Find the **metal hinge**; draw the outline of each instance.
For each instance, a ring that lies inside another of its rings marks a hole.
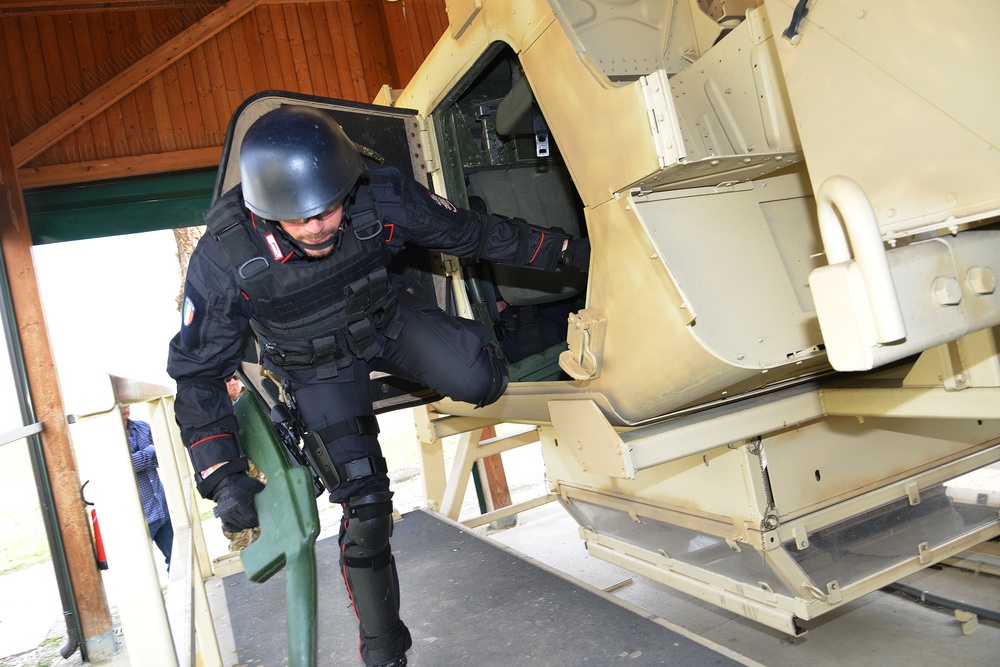
[[[420,155],[427,174],[430,174],[440,169],[433,147],[434,146],[431,123],[428,118],[419,117],[416,119],[417,135],[415,144],[412,151]]]
[[[640,77],[640,87],[646,107],[651,134],[657,154],[659,167],[664,168],[687,155],[682,142],[677,139],[681,136],[675,109],[670,96],[670,86],[666,72],[662,70],[656,70],[648,75]]]

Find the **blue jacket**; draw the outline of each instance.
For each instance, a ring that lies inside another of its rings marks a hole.
[[[142,421],[134,421],[130,419],[127,422],[127,436],[138,487],[147,523],[152,523],[168,516],[168,510],[163,487],[157,473],[158,463],[149,424]]]

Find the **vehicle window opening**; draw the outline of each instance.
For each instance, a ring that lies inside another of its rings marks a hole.
[[[451,103],[435,111],[448,195],[457,204],[477,211],[524,219],[537,226],[562,229],[575,237],[586,236],[583,205],[518,60],[509,46],[490,50],[475,71],[479,73]],[[551,273],[478,262],[464,266],[466,283],[476,316],[491,328],[510,365],[511,381],[536,381],[569,379],[558,367],[558,354],[566,349],[567,315],[584,307],[587,274],[571,269]]]

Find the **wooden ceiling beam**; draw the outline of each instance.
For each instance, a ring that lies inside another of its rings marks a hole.
[[[23,190],[117,179],[196,169],[216,168],[221,160],[222,146],[215,146],[125,157],[60,164],[38,167],[23,167],[18,170],[18,180]]]
[[[167,9],[176,9],[186,7],[202,7],[208,4],[225,5],[227,0],[48,0],[0,0],[0,16],[23,16],[54,15],[136,10]],[[350,0],[265,0],[260,4],[310,4],[324,2],[345,2]],[[385,0],[390,3],[399,0]]]
[[[43,125],[12,147],[12,156],[16,167],[22,166],[77,129],[98,114],[192,50],[224,29],[267,0],[230,0],[228,2],[147,55]]]
[[[209,4],[224,5],[226,0],[36,0],[0,0],[0,15],[11,16],[68,14],[86,12],[105,12],[112,11],[160,9],[175,9],[187,6],[202,6]]]

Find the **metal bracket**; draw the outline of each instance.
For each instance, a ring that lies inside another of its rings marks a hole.
[[[915,506],[921,503],[920,490],[918,486],[915,482],[907,485],[905,489],[911,506]]]
[[[931,562],[931,551],[929,543],[924,542],[918,545],[918,559],[921,564],[927,564]]]
[[[447,276],[458,274],[459,276],[461,273],[461,264],[457,257],[451,255],[443,254],[441,255],[442,265],[442,269]]]
[[[550,416],[560,447],[566,446],[580,465],[582,471],[618,479],[634,479],[636,472],[630,454],[631,450],[622,440],[595,403],[589,400],[561,400],[548,402]]]
[[[482,9],[482,0],[451,0],[448,5],[449,23],[449,28],[452,39],[459,40],[470,26],[474,19],[478,16]]]
[[[792,534],[795,540],[797,549],[801,551],[809,547],[809,542],[807,533],[805,527],[800,525],[792,529]]]
[[[568,320],[567,342],[569,349],[559,355],[559,366],[568,374],[576,380],[587,380],[599,377],[607,320],[601,311],[594,309],[584,309],[576,313],[570,314]]]
[[[833,580],[827,583],[827,600],[829,604],[839,604],[843,599],[838,580]]]

